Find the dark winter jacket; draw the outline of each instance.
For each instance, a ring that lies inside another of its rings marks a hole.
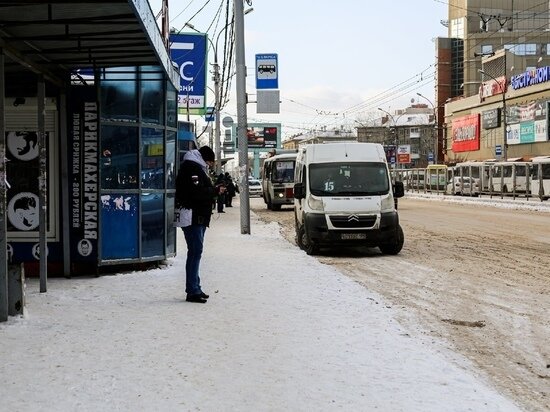
[[[227,190],[227,195],[231,197],[233,197],[236,195],[237,189],[231,178],[229,177],[227,180],[226,186]]]
[[[176,208],[186,208],[192,210],[192,224],[199,224],[209,226],[212,210],[212,204],[216,194],[215,189],[210,178],[207,173],[207,167],[198,150],[190,150],[185,156],[183,161],[180,166],[176,182],[176,198],[175,202]]]

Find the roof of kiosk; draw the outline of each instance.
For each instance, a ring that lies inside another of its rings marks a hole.
[[[173,67],[152,11],[147,0],[97,0],[85,1],[51,0],[47,1],[29,0],[0,1],[0,45],[6,53],[6,71],[20,70],[22,65],[35,72],[43,73],[52,80],[59,80],[65,78],[67,72],[81,68],[134,66],[139,65],[158,65],[162,66],[175,86],[179,80],[176,71]]]

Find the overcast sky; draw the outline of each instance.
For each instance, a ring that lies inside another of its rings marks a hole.
[[[255,55],[259,53],[277,53],[279,65],[279,85],[282,101],[280,115],[256,114],[255,103],[247,106],[249,121],[283,122],[285,135],[297,133],[303,129],[355,124],[353,120],[361,120],[379,115],[377,106],[389,111],[408,106],[412,99],[420,99],[415,93],[420,92],[434,102],[434,90],[435,38],[446,36],[447,30],[439,21],[447,19],[448,4],[441,0],[396,0],[390,1],[342,0],[337,2],[326,0],[252,0],[254,11],[245,17],[245,34],[246,62],[248,69],[247,91],[255,102],[255,80],[254,75]],[[207,31],[223,0],[170,0],[170,13],[171,25],[179,30],[189,20],[198,30]],[[155,15],[160,9],[161,0],[149,0]],[[227,114],[236,115],[235,105],[231,102],[226,108]],[[224,24],[223,15],[218,24],[218,32]],[[213,106],[213,97],[210,92],[207,103]],[[193,17],[205,5],[204,9]]]

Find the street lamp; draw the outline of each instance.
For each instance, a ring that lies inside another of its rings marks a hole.
[[[425,96],[418,92],[417,91],[417,95],[422,98],[429,102],[432,107],[432,108],[434,115],[434,128],[432,131],[432,135],[434,155],[434,162],[436,165],[439,161],[438,145],[439,135],[439,130],[437,121],[438,117],[437,114],[437,110],[435,106],[432,101]]]
[[[507,137],[507,126],[506,103],[506,98],[505,94],[506,80],[504,82],[500,82],[493,76],[482,69],[477,69],[480,73],[493,79],[499,86],[502,96],[502,117],[503,139],[503,157],[506,162],[507,158],[508,148]]]
[[[394,135],[395,133],[394,139],[395,153],[394,151],[395,159],[395,169],[397,170],[399,165],[398,154],[398,133],[397,128],[394,117],[393,115],[386,111],[381,108],[377,109],[388,115],[392,120]]]
[[[214,53],[214,73],[213,77],[214,83],[215,105],[214,103],[215,126],[214,148],[216,160],[215,161],[215,171],[218,176],[221,172],[221,136],[220,115],[222,104],[220,97],[220,78],[218,58],[218,44],[221,34],[230,26],[234,23],[235,19],[234,18],[222,28],[217,35],[215,44],[207,35],[206,38],[210,43]],[[187,22],[184,26],[189,28],[199,33],[202,33],[191,24]],[[253,8],[244,9],[243,16],[253,11]]]

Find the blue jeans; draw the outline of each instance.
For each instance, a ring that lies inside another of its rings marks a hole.
[[[186,293],[192,295],[196,295],[202,292],[200,284],[199,269],[201,256],[202,254],[204,237],[206,226],[202,225],[193,225],[182,228],[188,248],[186,264]]]

